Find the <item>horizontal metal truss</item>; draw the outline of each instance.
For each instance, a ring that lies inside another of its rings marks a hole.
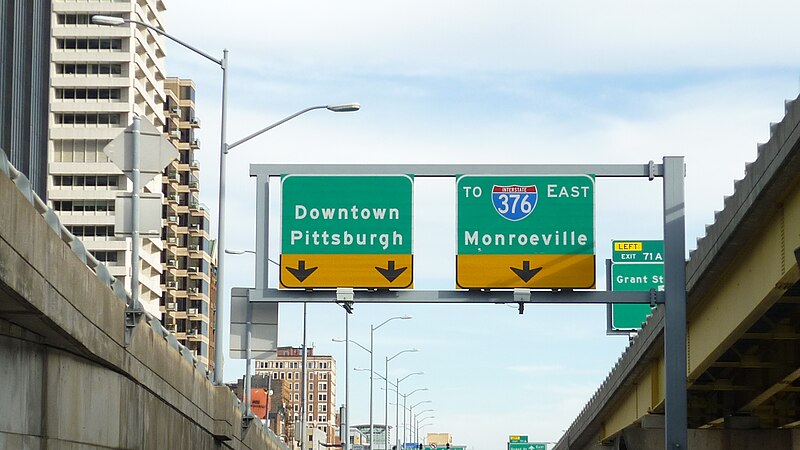
[[[522,289],[509,290],[343,290],[292,290],[270,288],[264,290],[250,289],[250,302],[328,303],[333,302],[372,303],[404,303],[469,304],[540,303],[563,304],[605,304],[609,303],[628,304],[664,304],[665,293],[654,291],[594,291],[548,290],[543,291]]]

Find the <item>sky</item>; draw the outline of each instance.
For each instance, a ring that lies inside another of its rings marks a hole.
[[[227,160],[226,246],[231,249],[255,248],[255,181],[249,177],[249,164],[308,163],[643,164],[672,154],[686,156],[686,251],[692,250],[748,163],[756,158],[757,144],[769,140],[769,123],[782,120],[785,100],[795,98],[800,87],[799,3],[790,1],[728,2],[649,1],[408,1],[396,4],[348,0],[288,2],[253,0],[212,1],[168,0],[166,31],[217,57],[230,50],[228,140],[232,142],[308,106],[356,101],[363,106],[358,113],[309,112],[231,151]],[[383,375],[385,358],[412,347],[420,350],[393,358],[388,371],[390,380],[421,371],[401,383],[401,393],[424,388],[407,399],[422,416],[433,415],[422,432],[450,432],[455,442],[476,450],[501,450],[511,435],[528,435],[531,442],[557,441],[599,386],[628,344],[626,336],[606,336],[605,306],[569,305],[528,305],[523,315],[506,305],[357,305],[349,320],[350,338],[368,347],[370,327],[396,316],[411,315],[414,319],[391,321],[374,333],[375,367]],[[416,289],[454,289],[455,185],[452,178],[416,179],[414,190],[414,284]],[[597,261],[609,258],[613,239],[661,239],[661,181],[597,179],[595,194],[595,236]],[[197,85],[196,107],[201,127],[201,199],[216,217],[218,184],[221,71],[212,63],[174,44],[168,45],[167,74],[193,79]],[[316,353],[334,356],[338,364],[337,404],[345,403],[344,345],[331,340],[344,337],[345,312],[333,303],[308,305],[308,341]],[[369,423],[369,373],[350,371],[350,423]],[[302,305],[280,304],[279,345],[302,344]],[[254,286],[253,255],[226,256],[226,288]],[[244,375],[244,361],[226,359],[224,378],[229,382]],[[374,423],[384,423],[384,391],[375,383]],[[369,354],[352,345],[350,367],[369,368]],[[280,252],[275,225],[269,258],[277,260]],[[605,289],[603,263],[597,266],[597,289]],[[271,204],[270,222],[279,225],[278,200]],[[394,425],[394,405],[389,405],[389,423]]]

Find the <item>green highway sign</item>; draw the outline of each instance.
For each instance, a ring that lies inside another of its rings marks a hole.
[[[646,291],[653,289],[660,291],[664,291],[663,241],[613,241],[613,263],[611,267],[611,291]],[[652,312],[649,304],[612,304],[611,309],[610,327],[612,331],[629,331],[638,330]]]
[[[528,441],[528,436],[526,435],[510,435],[509,438],[509,442],[520,443],[527,443]]]
[[[385,288],[412,288],[412,213],[413,179],[406,175],[387,176],[327,175],[283,175],[282,182],[281,260],[280,281],[281,287],[303,288],[340,287]]]
[[[647,262],[664,263],[664,245],[663,240],[630,240],[626,241],[616,240],[611,242],[613,247],[612,256],[612,262],[617,263],[643,263]]]
[[[547,444],[545,443],[538,443],[516,442],[509,442],[508,446],[508,450],[546,450]]]
[[[546,176],[488,176],[462,175],[457,178],[457,236],[456,283],[458,288],[592,288],[595,283],[594,207],[594,175]]]

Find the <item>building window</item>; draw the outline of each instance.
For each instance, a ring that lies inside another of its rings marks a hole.
[[[318,418],[318,422],[326,422],[327,418],[325,415],[319,415]]]
[[[275,371],[272,375],[273,379],[278,379],[278,373],[276,372]]]
[[[319,394],[318,395],[318,399],[320,402],[327,401],[327,394],[325,393],[321,393]]]
[[[100,215],[104,215],[103,213],[112,212],[115,210],[115,200],[66,200],[62,201],[53,201],[53,209],[59,212],[73,213],[78,212],[83,213],[87,212],[92,213],[101,213]]]
[[[119,100],[121,96],[121,89],[117,88],[60,88],[56,90],[56,99],[75,100]]]
[[[118,63],[58,63],[56,66],[56,73],[63,75],[109,75],[122,76],[122,65]]]
[[[328,374],[324,372],[319,374],[319,379],[322,380],[327,380],[328,378]]]
[[[298,369],[297,368],[299,367],[299,363],[295,361],[290,363],[290,368]]]
[[[327,404],[323,403],[319,405],[320,412],[327,412]]]
[[[323,369],[327,369],[328,367],[328,363],[326,362],[320,362],[319,364],[319,368]]]
[[[80,37],[78,38],[60,38],[56,40],[56,48],[60,50],[122,50],[122,39],[118,38],[86,38]]]
[[[57,14],[57,23],[60,25],[87,25],[91,23],[90,16],[89,14]]]
[[[318,384],[318,390],[323,391],[327,391],[328,387],[326,382],[322,382]]]
[[[308,396],[308,401],[314,401],[314,397],[313,394],[309,393]]]
[[[299,383],[295,383],[294,385],[294,389],[297,390],[299,390]]]
[[[309,404],[308,406],[308,410],[309,412],[313,412],[314,410],[314,406],[313,404]]]
[[[63,125],[119,125],[121,121],[120,114],[116,113],[87,113],[78,112],[74,113],[60,113],[55,115],[55,123]]]
[[[80,175],[65,176],[53,176],[53,185],[59,187],[74,187],[86,189],[109,188],[116,188],[119,184],[119,176],[114,175],[108,176]]]
[[[293,407],[294,412],[299,412],[299,405],[297,404],[296,403]],[[298,416],[296,414],[295,416],[295,420],[296,420]]]
[[[288,372],[287,375],[287,379],[292,379],[293,372],[292,374],[292,372]]]
[[[281,380],[285,379],[285,374],[284,372],[280,372],[280,378]]]
[[[294,396],[294,401],[299,401],[299,394],[295,393]]]
[[[114,251],[92,251],[93,256],[99,261],[105,263],[114,263],[118,262],[118,252]]]
[[[310,372],[308,375],[308,376],[310,380],[314,380],[314,376],[315,376],[314,372]]]
[[[114,225],[68,225],[66,227],[70,233],[77,237],[114,237]]]
[[[92,140],[80,139],[76,140],[53,140],[53,162],[109,162],[108,156],[104,153],[103,149],[110,142],[107,140]]]

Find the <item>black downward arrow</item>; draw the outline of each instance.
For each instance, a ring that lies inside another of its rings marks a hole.
[[[287,266],[286,269],[301,283],[313,273],[318,267],[305,268],[306,262],[303,260],[298,260],[298,268],[292,268]]]
[[[382,275],[391,283],[407,269],[407,267],[404,267],[395,269],[395,261],[391,259],[388,263],[388,267],[384,269],[375,265],[375,269]]]
[[[522,269],[511,267],[510,268],[516,275],[526,283],[530,281],[538,272],[542,270],[542,267],[531,269],[530,266],[530,261],[525,260],[522,264]]]

